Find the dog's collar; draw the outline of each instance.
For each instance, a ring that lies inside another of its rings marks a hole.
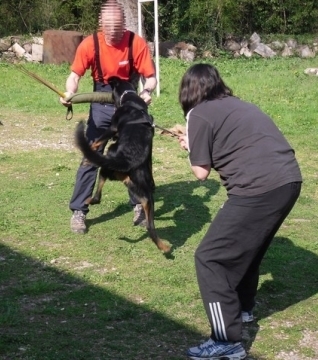
[[[124,96],[128,93],[136,93],[136,91],[132,90],[125,90],[121,96],[119,102],[120,107],[122,104],[122,100]]]

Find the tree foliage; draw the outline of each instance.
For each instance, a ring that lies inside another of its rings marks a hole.
[[[190,41],[201,48],[208,47],[219,47],[226,34],[231,33],[239,35],[250,34],[255,31],[261,34],[277,33],[294,35],[315,33],[318,29],[318,0],[307,0],[303,2],[296,0],[160,0],[158,4],[159,8],[159,32],[160,40],[177,40]],[[97,27],[98,13],[103,0],[1,0],[0,7],[0,36],[23,34],[37,34],[49,29],[77,30],[87,33],[94,31]],[[149,38],[153,38],[154,30],[154,6],[149,2],[143,3],[144,25]],[[120,2],[131,8],[131,0],[121,0]]]

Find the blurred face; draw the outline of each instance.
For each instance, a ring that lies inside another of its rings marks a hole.
[[[115,45],[119,43],[122,39],[125,29],[125,19],[122,10],[117,6],[109,5],[104,7],[101,11],[100,16],[100,25],[101,29],[104,34],[105,38],[107,44],[111,45]]]

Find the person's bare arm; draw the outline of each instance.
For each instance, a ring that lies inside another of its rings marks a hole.
[[[202,166],[195,165],[191,165],[191,168],[193,173],[197,179],[202,181],[206,180],[209,175],[211,170],[211,166],[209,165],[200,165]]]
[[[194,175],[197,179],[202,181],[206,180],[210,173],[211,169],[211,165],[191,165],[191,169]],[[188,139],[186,135],[180,135],[178,139],[180,145],[182,149],[188,151]]]
[[[150,76],[152,77],[145,78],[145,82],[143,87],[143,91],[139,94],[142,99],[148,104],[152,103],[151,102],[151,95],[152,93],[155,89],[157,84],[157,80],[155,76]]]
[[[79,75],[74,72],[71,72],[71,73],[67,79],[66,82],[66,89],[65,96],[68,97],[77,92],[79,84],[79,82],[81,78]],[[70,103],[65,101],[65,99],[61,97],[60,100],[61,103],[65,106],[69,106],[70,104]]]

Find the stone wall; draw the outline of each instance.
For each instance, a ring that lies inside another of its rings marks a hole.
[[[83,37],[82,34],[72,31],[63,31],[63,35],[60,30],[51,30],[44,32],[44,37],[33,37],[26,41],[22,37],[16,36],[0,39],[0,59],[15,62],[22,60],[27,61],[59,64],[63,62],[71,62],[74,56],[77,47]],[[247,57],[258,56],[268,58],[279,56],[285,57],[296,56],[303,58],[314,58],[318,52],[318,38],[313,40],[310,45],[298,44],[296,40],[291,38],[284,42],[276,40],[265,44],[257,33],[253,33],[249,39],[244,38],[240,39],[234,36],[228,36],[224,43],[224,49],[235,57]],[[188,62],[194,61],[197,57],[197,49],[194,45],[184,42],[164,41],[159,44],[159,56],[175,59],[181,59]],[[213,58],[212,52],[207,50],[200,56],[204,58]],[[149,42],[148,45],[152,56],[154,56],[154,44]]]

